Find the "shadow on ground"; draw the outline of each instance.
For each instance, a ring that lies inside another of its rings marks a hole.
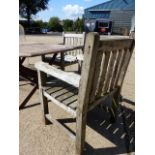
[[[87,122],[87,126],[88,126],[93,130],[108,140],[116,146],[112,147],[94,148],[90,144],[86,143],[86,148],[85,155],[108,155],[125,154],[131,152],[135,152],[135,113],[134,108],[127,108],[129,107],[125,105],[127,104],[130,105],[134,107],[135,103],[135,102],[125,98],[122,98],[122,103],[124,104],[120,104],[118,111],[118,115],[117,119],[115,123],[111,123],[109,120],[110,116],[110,114],[108,110],[101,108],[101,106],[96,107],[95,109],[88,113]],[[21,110],[34,107],[35,106],[39,106],[40,104],[41,103],[37,103],[33,104],[24,106]],[[66,123],[70,123],[75,122],[75,119],[62,119],[61,122],[65,124]],[[96,143],[98,143],[98,141],[96,138]]]
[[[88,114],[88,116],[87,125],[104,137],[110,141],[115,144],[115,147],[107,148],[98,148],[96,149],[91,146],[87,143],[86,146],[86,155],[110,155],[123,154],[131,152],[135,152],[135,111],[126,107],[122,105],[121,105],[118,111],[118,118],[116,122],[112,124],[109,121],[109,119],[110,115],[108,111],[104,111],[98,108],[96,108]],[[127,99],[123,99],[123,102],[127,102],[129,104],[133,104],[134,102]]]
[[[85,155],[108,155],[125,154],[133,152],[135,152],[135,111],[130,108],[130,109],[125,106],[125,102],[132,105],[135,103],[132,101],[127,99],[123,99],[123,105],[121,104],[118,110],[118,117],[115,123],[111,123],[109,120],[110,116],[109,112],[104,110],[99,107],[96,108],[92,111],[88,113],[87,122],[87,126],[88,126],[93,130],[114,144],[115,144],[115,146],[106,148],[107,147],[101,148],[94,148],[90,145],[88,143],[84,144],[86,145]],[[70,123],[75,122],[75,119],[69,119],[71,118],[67,119],[63,119],[62,118],[61,123]],[[96,140],[96,144],[98,142],[97,138]]]

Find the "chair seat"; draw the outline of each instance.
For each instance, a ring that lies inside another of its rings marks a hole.
[[[60,80],[53,77],[50,77],[50,80],[48,80],[46,87],[42,88],[44,89],[44,93],[47,98],[52,101],[51,98],[58,101],[56,101],[56,102],[58,106],[66,108],[69,110],[70,109],[72,111],[76,111],[77,106],[78,90],[78,89]]]

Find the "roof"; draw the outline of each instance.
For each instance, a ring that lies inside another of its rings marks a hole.
[[[100,10],[98,11],[105,10],[135,10],[135,0],[111,0],[97,5],[95,6],[90,7],[84,10],[95,11]]]

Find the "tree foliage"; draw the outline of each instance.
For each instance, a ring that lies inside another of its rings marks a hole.
[[[60,23],[60,19],[57,17],[51,17],[48,23],[48,27],[51,31],[58,32],[62,32],[63,30],[62,25]]]
[[[73,20],[68,19],[64,19],[66,20],[63,20],[63,27],[64,31],[73,31]]]
[[[19,13],[22,17],[27,18],[28,24],[29,26],[30,24],[31,15],[36,15],[39,11],[47,9],[47,7],[49,0],[19,0]]]
[[[83,18],[81,19],[79,18],[78,17],[74,23],[74,31],[79,32],[83,32],[84,30],[84,22]]]
[[[48,28],[48,23],[46,22],[41,21],[43,20],[39,20],[35,21],[31,21],[31,28]],[[19,21],[19,23],[25,28],[23,29],[28,29],[29,27],[28,23],[25,21]]]
[[[84,21],[82,17],[82,19],[78,18],[74,21],[70,19],[67,19],[63,20],[63,27],[64,31],[70,31],[83,32],[84,30]]]

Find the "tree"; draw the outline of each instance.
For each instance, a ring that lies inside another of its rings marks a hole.
[[[47,7],[49,0],[19,0],[19,13],[22,17],[27,18],[28,25],[30,26],[30,23],[31,15],[36,15],[39,11],[47,9]]]
[[[68,19],[64,19],[66,20],[63,20],[63,27],[64,31],[73,31],[73,20]]]
[[[74,31],[79,32],[83,32],[84,30],[84,22],[83,18],[81,19],[79,18],[78,17],[74,23]]]
[[[47,22],[43,22],[42,20],[36,20],[38,21],[34,21],[36,27],[43,28],[47,28]]]
[[[60,19],[57,17],[51,17],[48,23],[48,27],[51,31],[55,31],[56,33],[56,31],[61,32],[63,31],[62,25],[60,23]]]

